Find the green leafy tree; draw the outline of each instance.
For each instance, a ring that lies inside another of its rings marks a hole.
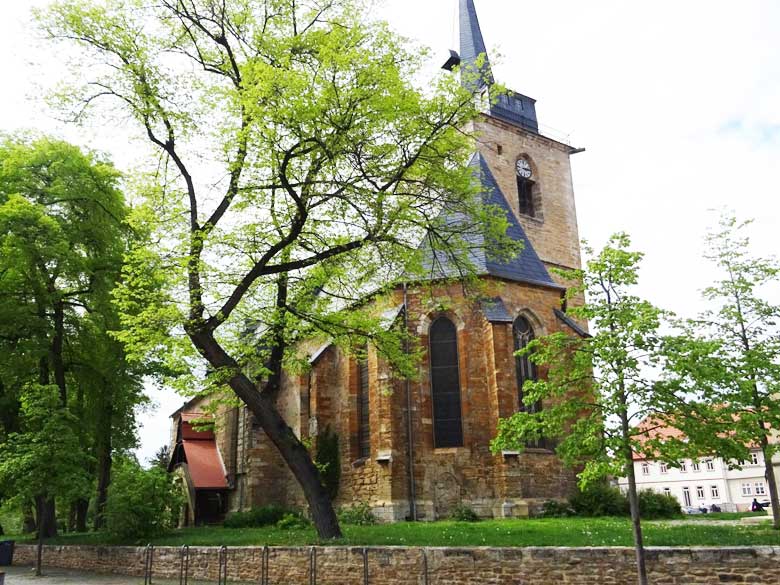
[[[106,510],[106,524],[108,532],[113,536],[123,541],[139,542],[143,540],[159,536],[176,527],[183,498],[181,487],[176,485],[172,476],[159,467],[155,466],[145,470],[133,459],[124,458],[118,461],[109,492]]]
[[[657,384],[653,377],[653,369],[662,365],[659,328],[663,312],[647,301],[632,294],[632,287],[636,285],[641,253],[630,250],[630,238],[624,234],[616,234],[596,256],[586,247],[586,253],[592,256],[584,270],[564,273],[567,279],[580,284],[569,289],[568,296],[576,299],[584,293],[586,301],[582,306],[572,302],[568,311],[573,317],[590,323],[594,330],[593,335],[585,338],[556,333],[535,340],[524,350],[534,363],[548,371],[548,376],[535,382],[527,381],[523,389],[525,409],[500,422],[497,436],[491,445],[495,452],[504,449],[523,450],[526,445],[547,437],[559,438],[556,451],[565,463],[580,467],[579,480],[583,488],[612,476],[628,477],[628,498],[636,548],[639,585],[647,585],[647,580],[638,495],[634,470],[634,455],[676,460],[677,453],[664,453],[665,445],[647,440],[647,428],[640,422],[653,417],[667,417],[678,408],[678,401],[666,386]],[[543,410],[532,408],[538,401],[543,401]]]
[[[93,65],[63,95],[63,107],[78,120],[104,99],[133,118],[159,159],[154,180],[143,191],[147,203],[134,215],[134,226],[148,234],[148,241],[130,253],[118,299],[124,315],[122,338],[134,356],[163,355],[182,388],[207,390],[227,386],[248,406],[300,484],[321,538],[339,537],[338,521],[311,455],[282,417],[276,404],[284,370],[302,367],[296,347],[301,338],[322,336],[350,348],[363,347],[369,338],[382,356],[408,376],[415,372],[399,331],[386,331],[376,306],[385,290],[428,273],[418,244],[424,237],[450,271],[469,273],[468,249],[478,231],[493,254],[508,249],[505,217],[483,206],[467,160],[474,146],[467,124],[477,115],[475,99],[453,76],[444,75],[423,87],[415,81],[424,56],[371,17],[370,4],[359,0],[229,0],[225,2],[165,0],[156,3],[110,0],[102,2],[58,2],[40,17],[49,36],[82,47],[81,61]],[[443,207],[450,217],[470,217],[473,221],[455,222],[437,219]],[[209,371],[205,385],[196,375]],[[364,302],[369,291],[377,303]]]
[[[110,296],[120,274],[123,255],[131,237],[125,221],[127,210],[122,193],[118,190],[119,172],[99,156],[58,140],[20,136],[7,138],[0,143],[0,406],[0,439],[17,430],[21,392],[32,383],[58,386],[61,405],[79,420],[78,433],[81,452],[95,455],[93,467],[89,470],[98,480],[96,521],[98,525],[109,479],[112,442],[122,449],[135,444],[133,408],[142,401],[141,368],[125,361],[123,346],[107,333],[121,326]],[[88,499],[85,495],[72,502],[59,498],[71,507],[72,527],[85,531]],[[56,531],[56,522],[46,523],[51,535]]]
[[[149,459],[149,462],[152,467],[156,467],[163,470],[167,471],[170,460],[171,451],[169,445],[163,445],[156,451],[153,457]]]
[[[86,469],[90,462],[81,448],[76,430],[79,421],[60,403],[59,388],[53,385],[45,386],[32,384],[24,388],[21,396],[20,431],[10,434],[0,446],[0,491],[13,494],[23,500],[28,499],[36,501],[39,543],[36,567],[36,574],[41,575],[41,553],[44,536],[49,533],[47,523],[55,521],[46,503],[57,497],[72,499],[86,497],[90,489],[91,481]]]
[[[780,504],[773,460],[780,450],[776,435],[780,424],[780,305],[769,300],[780,279],[780,264],[774,259],[757,257],[751,253],[747,230],[751,222],[738,222],[734,217],[724,216],[717,229],[708,235],[706,258],[715,264],[719,271],[719,279],[702,293],[708,306],[699,316],[687,322],[685,334],[670,339],[670,382],[678,384],[677,391],[687,393],[696,404],[700,416],[677,424],[699,448],[722,456],[736,466],[748,459],[751,448],[761,448],[772,507],[774,529],[780,529]]]

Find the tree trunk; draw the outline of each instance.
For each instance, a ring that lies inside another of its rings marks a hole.
[[[36,500],[36,509],[38,510],[37,521],[37,525],[39,536],[42,532],[44,538],[50,538],[58,536],[58,531],[56,517],[56,510],[54,498],[49,499],[38,497]]]
[[[634,468],[633,459],[626,462],[628,477],[628,492],[633,533],[634,537],[639,585],[648,585],[645,554],[641,524],[638,496]]]
[[[769,445],[767,437],[763,435],[761,443],[764,458],[765,472],[765,476],[768,484],[773,516],[773,528],[780,531],[780,499],[778,496],[778,488],[772,460],[772,455],[769,449]]]
[[[637,569],[638,585],[648,585],[645,552],[641,524],[639,505],[633,456],[630,440],[630,432],[626,392],[622,388],[622,382],[619,397],[622,406],[620,414],[622,437],[624,442],[623,453],[625,470],[628,480],[628,495],[635,546]]]
[[[42,556],[44,535],[44,531],[46,524],[45,518],[46,514],[45,509],[45,502],[44,498],[40,497],[36,499],[36,503],[38,523],[38,537],[35,570],[35,575],[39,577],[42,576]]]
[[[312,460],[311,455],[287,424],[277,409],[272,399],[258,391],[253,382],[246,376],[233,358],[229,356],[208,331],[197,331],[189,334],[194,345],[215,369],[228,369],[235,373],[229,381],[229,385],[238,397],[246,404],[277,449],[300,485],[307,500],[312,518],[320,538],[327,539],[339,538],[342,536],[332,503],[323,485],[318,471]]]
[[[60,399],[63,407],[67,407],[67,392],[65,376],[65,369],[62,355],[64,338],[64,308],[62,302],[60,301],[54,304],[54,334],[52,340],[50,351],[50,360],[53,370],[55,384],[58,386],[60,393]]]
[[[43,496],[38,496],[36,499],[36,504],[38,531],[38,541],[35,572],[36,576],[41,576],[43,543],[44,539],[57,535],[57,530],[55,513],[55,508],[53,499],[48,499]]]
[[[32,504],[28,501],[29,502],[24,503],[22,508],[23,522],[23,526],[22,530],[24,534],[29,534],[37,531],[37,527],[36,518],[34,513]]]
[[[107,492],[110,482],[112,463],[112,442],[111,438],[113,409],[110,399],[99,419],[96,438],[97,472],[97,486],[95,510],[94,527],[96,531],[104,527],[105,523],[105,509],[107,498]]]
[[[75,531],[78,532],[83,533],[87,531],[87,519],[89,504],[89,499],[80,498],[75,503]]]

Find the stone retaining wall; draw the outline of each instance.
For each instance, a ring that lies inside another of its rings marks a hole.
[[[313,556],[311,547],[273,547],[268,550],[268,585],[364,585],[364,559],[367,563],[369,585],[462,585],[475,583],[497,585],[633,585],[636,581],[633,549],[604,547],[594,548],[485,548],[315,547]],[[709,585],[721,583],[760,584],[780,584],[780,547],[740,547],[720,548],[699,547],[695,548],[648,548],[649,581],[654,585]],[[50,546],[44,549],[44,564],[52,567],[141,576],[143,572],[145,549],[132,547]],[[256,547],[237,547],[227,549],[227,571],[229,581],[261,583],[263,549]],[[189,573],[191,579],[217,581],[219,547],[191,547]],[[180,567],[180,550],[173,547],[159,547],[154,551],[153,576],[178,579]],[[35,557],[35,545],[17,545],[13,564],[32,565]],[[310,572],[313,563],[316,574],[313,580]]]

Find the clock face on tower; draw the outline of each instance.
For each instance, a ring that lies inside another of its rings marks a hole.
[[[529,163],[526,159],[517,159],[516,165],[516,169],[517,175],[525,179],[529,179],[532,175],[532,171],[531,167]]]

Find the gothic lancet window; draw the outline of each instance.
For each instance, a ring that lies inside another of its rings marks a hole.
[[[532,168],[530,162],[525,158],[519,158],[516,162],[516,177],[517,181],[519,210],[520,214],[532,217],[536,217],[536,212],[534,198],[534,181],[532,180],[533,174]]]
[[[457,338],[456,326],[447,317],[439,317],[431,324],[429,337],[434,429],[434,444],[436,448],[458,447],[463,445],[463,436],[462,429]]]
[[[365,358],[358,361],[358,458],[362,459],[370,457],[370,424],[369,401],[369,387],[368,362]]]
[[[524,404],[523,399],[524,398],[523,387],[526,381],[534,381],[538,378],[535,364],[532,363],[528,355],[523,355],[515,357],[518,393],[519,409],[523,411],[535,412],[539,410],[540,404],[535,404],[530,407]],[[516,352],[526,347],[534,338],[534,333],[530,324],[526,318],[521,316],[514,321],[513,328],[514,348]]]

